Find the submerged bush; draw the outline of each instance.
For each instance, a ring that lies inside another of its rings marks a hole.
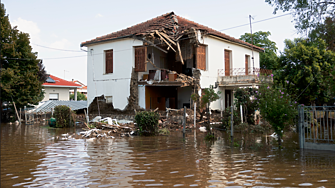
[[[159,114],[155,112],[143,111],[142,112],[138,112],[135,116],[135,122],[136,122],[139,129],[139,134],[142,135],[148,136],[151,135],[155,135],[157,131],[158,126]]]
[[[75,113],[72,111],[71,111],[69,107],[64,105],[58,105],[60,106],[56,106],[54,110],[54,116],[56,119],[56,127],[61,127],[59,128],[66,127],[70,127],[74,125],[75,125]],[[70,115],[71,113],[71,117]]]

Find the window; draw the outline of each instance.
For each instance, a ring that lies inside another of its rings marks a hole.
[[[111,96],[106,96],[105,98],[106,100],[107,105],[108,104],[113,103],[113,97]]]
[[[196,49],[196,66],[197,68],[202,70],[206,70],[206,46],[204,45],[199,45]]]
[[[224,50],[224,54],[225,68],[225,76],[230,76],[232,71],[231,70],[231,51],[227,50]]]
[[[147,65],[146,63],[147,59],[146,59],[149,54],[151,56],[149,53],[147,56],[147,48],[145,47],[138,47],[136,48],[135,49],[135,72],[146,72],[147,70]],[[149,58],[148,56],[149,60],[151,57]]]
[[[250,60],[250,56],[249,55],[245,55],[245,75],[248,75],[249,73],[249,68],[250,62],[249,64]]]
[[[112,49],[110,50],[106,50],[105,53],[105,72],[106,74],[111,73],[113,73],[113,51]]]
[[[59,100],[59,94],[57,93],[49,93],[49,100]]]

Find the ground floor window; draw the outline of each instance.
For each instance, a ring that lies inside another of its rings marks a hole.
[[[50,93],[49,96],[49,100],[59,100],[59,94],[57,93]]]

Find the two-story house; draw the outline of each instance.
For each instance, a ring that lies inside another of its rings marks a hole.
[[[129,104],[141,107],[145,109],[156,109],[165,110],[166,107],[173,108],[180,108],[191,105],[190,95],[194,92],[198,92],[201,96],[201,89],[207,88],[213,85],[216,91],[221,91],[221,99],[212,103],[210,108],[218,110],[231,105],[233,100],[233,89],[237,87],[255,87],[260,82],[256,74],[260,73],[259,54],[265,50],[212,29],[181,17],[171,12],[116,32],[81,43],[81,47],[85,46],[88,50],[87,68],[88,104],[92,103],[95,98],[103,95],[106,103],[111,103],[115,109],[125,109]]]

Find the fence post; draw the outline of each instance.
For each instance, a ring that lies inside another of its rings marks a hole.
[[[196,128],[196,101],[194,104],[194,128]]]
[[[27,111],[26,106],[24,106],[24,110],[25,118],[25,124],[27,124],[27,113],[26,115]]]
[[[233,106],[231,106],[231,140],[233,144]]]
[[[71,108],[69,107],[70,114],[70,118],[69,125],[71,128]]]
[[[186,106],[184,106],[183,120],[183,138],[185,138],[185,133],[186,119]]]
[[[223,116],[223,101],[221,97],[220,102],[220,113],[222,119]]]
[[[240,105],[240,109],[241,117],[241,123],[243,123],[243,109],[242,105]]]
[[[303,149],[304,147],[304,136],[303,138],[304,134],[303,135],[304,131],[304,111],[303,106],[299,105],[298,107],[299,121],[299,145],[300,149]]]

